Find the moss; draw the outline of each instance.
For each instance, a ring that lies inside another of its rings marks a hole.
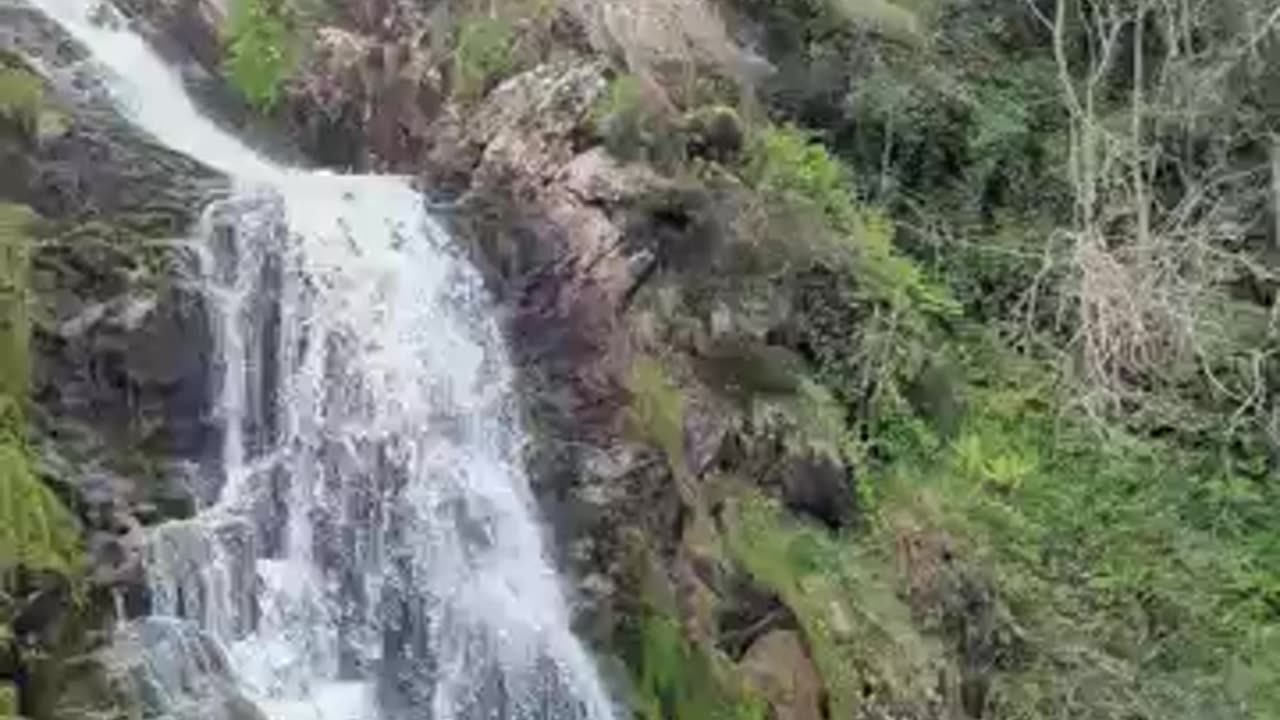
[[[39,77],[25,69],[0,65],[0,123],[7,124],[17,128],[23,135],[34,136],[39,122],[43,100],[43,85]]]
[[[35,215],[22,206],[0,204],[0,396],[12,402],[24,403],[27,393],[27,379],[29,375],[29,306],[28,299],[29,241],[27,234]]]
[[[831,717],[854,717],[865,704],[895,699],[916,700],[930,696],[934,664],[944,655],[937,643],[921,634],[913,625],[911,611],[898,597],[896,579],[887,563],[868,546],[851,539],[838,539],[819,529],[790,519],[777,503],[750,491],[742,490],[732,499],[727,521],[730,556],[759,584],[777,594],[796,616],[830,697]]]
[[[17,688],[9,683],[0,681],[0,718],[15,718],[19,716],[19,712]]]
[[[21,565],[29,570],[48,570],[71,575],[78,569],[80,557],[78,528],[74,519],[55,494],[35,476],[26,445],[26,409],[28,390],[30,321],[28,307],[29,228],[35,215],[21,206],[0,205],[0,569],[10,571]]]
[[[673,472],[679,477],[685,473],[684,399],[679,388],[671,379],[661,361],[650,356],[641,356],[634,361],[627,382],[630,400],[625,416],[628,432],[637,439],[649,443],[662,450]]]

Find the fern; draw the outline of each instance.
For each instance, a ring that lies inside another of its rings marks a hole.
[[[74,518],[57,496],[34,475],[28,455],[17,439],[8,436],[0,445],[0,570],[7,571],[19,566],[36,571],[53,571],[65,575],[73,575],[80,563],[79,530]]]
[[[18,566],[33,570],[73,574],[79,563],[79,533],[76,521],[57,496],[36,477],[26,448],[24,411],[28,388],[29,316],[27,305],[28,244],[27,231],[34,217],[27,208],[0,204],[0,573],[7,574]]]

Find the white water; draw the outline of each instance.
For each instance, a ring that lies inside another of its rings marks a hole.
[[[154,614],[194,624],[222,650],[240,691],[277,720],[372,720],[376,718],[604,720],[613,713],[589,658],[572,634],[558,579],[547,562],[518,456],[519,427],[512,413],[509,367],[475,273],[449,252],[447,238],[407,183],[397,178],[340,176],[277,167],[197,111],[174,72],[121,22],[95,23],[104,11],[88,0],[32,0],[35,6],[86,47],[105,88],[126,117],[165,145],[227,174],[236,186],[233,195],[206,208],[195,239],[201,242],[204,285],[212,313],[218,363],[214,401],[223,429],[218,499],[194,519],[155,528],[147,556]],[[214,717],[219,713],[184,668],[180,681],[157,677],[160,712],[170,717]],[[164,658],[193,643],[155,623],[141,629],[163,640]],[[197,668],[224,665],[203,646]]]

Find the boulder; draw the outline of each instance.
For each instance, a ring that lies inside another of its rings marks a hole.
[[[740,664],[740,668],[752,688],[769,703],[775,720],[822,720],[827,717],[824,707],[822,682],[815,666],[809,657],[802,639],[795,630],[775,630],[757,639],[748,649]]]
[[[781,497],[788,510],[816,519],[832,530],[838,530],[850,526],[856,519],[857,507],[854,481],[850,469],[831,457],[819,452],[786,459],[779,474]]]

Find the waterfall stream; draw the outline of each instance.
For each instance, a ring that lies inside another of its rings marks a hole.
[[[132,622],[130,638],[146,656],[148,715],[175,718],[255,717],[239,704],[246,697],[274,720],[474,719],[605,720],[614,714],[587,653],[572,634],[559,580],[544,556],[543,541],[519,459],[520,427],[513,404],[511,371],[481,284],[407,182],[393,177],[337,175],[279,167],[200,114],[175,74],[113,10],[87,0],[32,0],[33,4],[88,50],[94,73],[123,115],[163,144],[228,175],[235,190],[205,209],[193,234],[202,258],[201,282],[215,333],[216,382],[210,389],[222,428],[220,473],[210,500],[193,519],[153,527],[146,556],[153,617]]]

